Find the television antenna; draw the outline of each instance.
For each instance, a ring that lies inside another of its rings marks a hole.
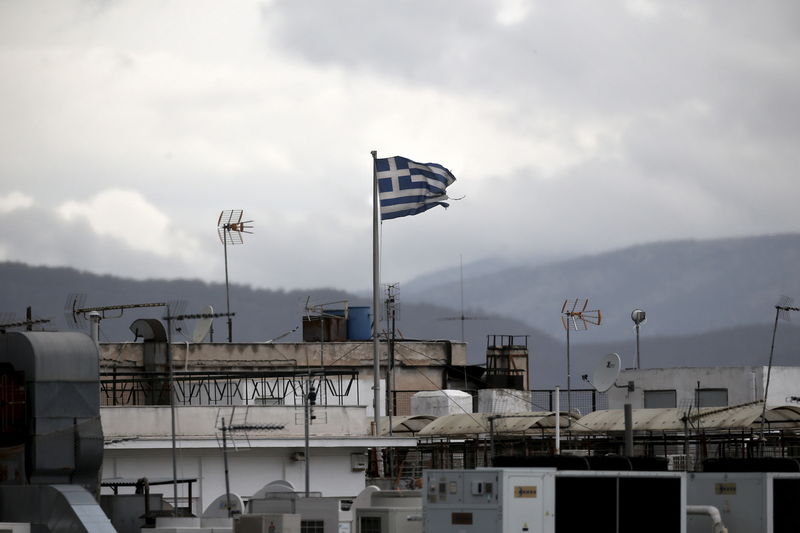
[[[72,293],[68,295],[65,307],[65,320],[68,326],[74,329],[82,329],[86,322],[87,317],[92,319],[91,337],[99,342],[99,325],[101,320],[110,319],[121,318],[126,310],[133,309],[157,307],[166,307],[173,306],[174,308],[185,307],[185,302],[178,301],[168,302],[157,302],[126,304],[103,306],[88,307],[85,305],[86,299],[86,294],[80,293]]]
[[[577,298],[573,300],[565,300],[561,310],[561,318],[562,324],[566,331],[566,342],[567,382],[568,393],[567,398],[568,410],[571,414],[571,379],[570,356],[570,330],[578,331],[587,330],[589,325],[600,325],[602,320],[602,315],[600,310],[587,310],[588,304],[588,299]]]
[[[22,320],[19,320],[14,312],[0,312],[0,333],[5,333],[7,329],[10,329],[23,327],[32,332],[33,325],[49,323],[50,319],[33,318],[31,311],[31,307],[27,307],[26,319]]]
[[[465,316],[464,305],[464,288],[463,265],[463,256],[460,256],[459,272],[460,274],[460,316],[452,317],[444,317],[439,320],[460,320],[460,339],[462,343],[465,341],[465,326],[464,322],[467,320],[487,320],[483,317],[471,316]]]
[[[202,342],[210,331],[213,324],[213,307],[208,304],[201,312],[201,317],[196,320],[192,336],[192,342],[196,344]]]
[[[227,424],[224,416],[220,417],[220,412],[217,413],[217,423],[221,420],[221,424],[216,428],[222,431],[222,443],[225,481],[225,495],[220,496],[225,498],[225,507],[229,518],[233,516],[237,511],[241,514],[242,510],[241,501],[236,501],[232,496],[230,491],[229,480],[227,443],[227,437],[228,433],[239,432],[243,432],[247,439],[249,445],[248,431],[281,430],[286,426],[279,424],[249,424],[247,421],[247,416],[249,409],[245,411],[244,418],[241,422],[234,422],[236,415],[235,407],[234,405]]]
[[[166,307],[170,304],[163,302],[141,303],[103,306],[89,307],[85,307],[86,295],[81,293],[72,293],[67,296],[67,301],[65,305],[65,318],[69,326],[77,329],[83,325],[90,312],[98,312],[101,319],[118,318],[122,317],[125,310],[137,308],[156,307]],[[110,314],[113,310],[114,314]]]
[[[771,370],[773,362],[774,348],[778,322],[780,320],[790,321],[790,311],[800,311],[800,308],[793,306],[794,302],[793,298],[783,295],[775,306],[776,313],[775,317],[769,358],[767,378],[764,390],[764,394],[761,421],[761,425],[760,438],[762,446],[762,456],[764,451],[764,430],[767,402],[768,393],[770,382]]]
[[[219,237],[224,246],[225,275],[226,297],[226,301],[228,318],[227,322],[228,328],[228,343],[232,342],[232,321],[230,311],[227,247],[228,243],[233,245],[238,244],[244,244],[242,233],[252,234],[252,220],[242,220],[243,216],[243,210],[239,209],[237,210],[223,210],[219,215],[217,227]]]

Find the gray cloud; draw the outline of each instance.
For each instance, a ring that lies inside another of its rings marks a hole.
[[[477,1],[332,2],[319,1],[224,5],[53,2],[51,11],[16,3],[0,5],[0,65],[10,81],[0,86],[0,110],[7,125],[0,132],[0,175],[6,192],[19,191],[36,199],[36,214],[51,230],[41,232],[30,210],[3,216],[10,230],[0,238],[5,257],[41,264],[64,264],[125,275],[221,279],[222,265],[214,224],[220,209],[243,208],[256,222],[256,234],[232,256],[235,281],[270,287],[336,286],[358,290],[370,287],[370,149],[446,164],[459,177],[452,194],[466,199],[417,217],[388,222],[383,227],[383,268],[386,281],[402,281],[438,268],[493,255],[518,256],[592,252],[653,240],[800,231],[793,203],[800,193],[797,179],[800,70],[799,6],[786,2],[766,7],[745,2],[539,2],[517,17],[498,17],[508,3]],[[174,231],[200,243],[194,262],[138,253],[77,223],[66,225],[52,213],[64,202],[79,202],[107,189],[135,190],[170,220]]]

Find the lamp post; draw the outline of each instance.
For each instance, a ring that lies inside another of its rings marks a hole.
[[[640,369],[640,347],[639,336],[640,324],[646,320],[646,314],[644,310],[638,308],[633,310],[631,314],[631,318],[635,324],[636,340],[636,369]]]

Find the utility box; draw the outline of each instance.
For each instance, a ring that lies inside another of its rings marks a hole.
[[[437,533],[454,532],[462,533],[475,532],[515,533],[519,532],[538,533],[555,533],[555,469],[520,469],[438,470],[429,470],[424,472],[423,499],[423,511],[424,531]]]
[[[688,474],[688,504],[693,505],[712,505],[719,510],[723,522],[730,532],[747,531],[770,533],[795,533],[800,531],[800,514],[797,509],[800,498],[800,473],[752,472],[705,472]],[[706,533],[709,529],[707,518],[693,516],[689,518],[688,533]]]
[[[423,503],[424,531],[434,533],[460,533],[479,532],[502,533],[569,533],[589,531],[621,533],[686,533],[686,478],[684,473],[674,472],[558,470],[551,468],[484,468],[475,470],[431,470],[425,472]]]

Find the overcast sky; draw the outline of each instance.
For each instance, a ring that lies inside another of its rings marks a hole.
[[[458,179],[448,192],[463,199],[416,216],[383,223],[383,282],[404,281],[433,270],[483,258],[597,252],[637,243],[679,238],[706,238],[800,231],[800,141],[800,3],[736,1],[527,1],[522,0],[304,1],[33,0],[0,2],[0,223],[0,260],[64,266],[129,277],[187,277],[224,282],[223,248],[216,235],[217,217],[222,209],[243,209],[256,228],[243,247],[228,248],[231,282],[269,288],[334,287],[359,291],[371,287],[372,151],[444,164]]]

